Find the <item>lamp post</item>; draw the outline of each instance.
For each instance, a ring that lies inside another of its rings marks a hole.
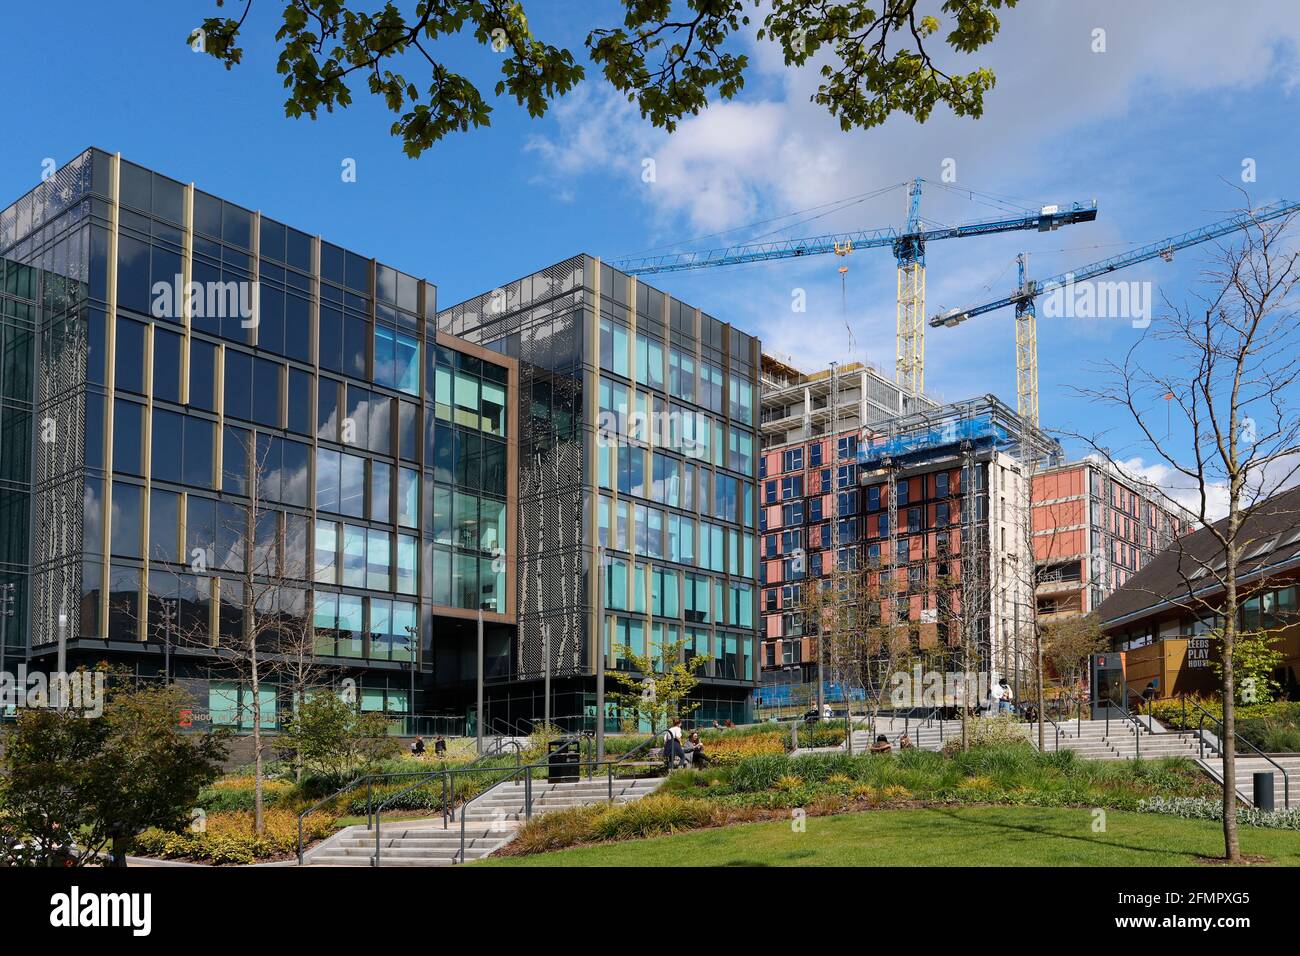
[[[160,602],[162,619],[161,623],[164,648],[164,685],[169,684],[171,675],[170,664],[172,640],[175,633],[175,627],[177,620],[176,600],[163,598]]]
[[[550,648],[550,622],[541,621],[544,688],[544,701],[543,708],[544,714],[543,725],[549,728],[551,721],[551,678],[552,664]],[[537,596],[537,603],[539,614],[544,612],[542,601],[542,579],[540,561],[537,566],[536,582]]]
[[[595,734],[597,762],[604,760],[605,742],[605,668],[606,664],[605,643],[605,546],[597,546],[597,565],[598,571],[596,613],[595,655],[596,659],[596,725]]]
[[[15,592],[16,586],[12,581],[0,586],[0,675],[6,671],[7,633],[8,619],[15,615]]]
[[[409,731],[413,736],[416,732],[414,703],[415,699],[416,671],[419,646],[419,631],[416,625],[406,625],[408,651],[409,655],[409,673],[410,677],[408,707],[408,713],[410,724]]]
[[[66,612],[60,611],[58,617],[58,637],[55,680],[57,688],[57,708],[60,712],[65,709],[66,702],[65,683],[64,676],[66,672],[66,632],[68,619]]]
[[[481,755],[483,748],[484,694],[484,643],[483,614],[481,606],[477,614],[477,643],[476,676],[476,752]]]

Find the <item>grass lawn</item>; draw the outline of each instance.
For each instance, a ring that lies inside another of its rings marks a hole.
[[[1082,809],[1002,807],[955,807],[872,811],[807,818],[805,833],[795,833],[789,823],[747,824],[646,839],[587,846],[531,856],[491,858],[475,865],[534,866],[947,866],[958,865],[1123,866],[1186,866],[1222,852],[1222,832],[1218,822],[1180,819],[1172,816],[1108,811],[1105,833],[1093,833],[1092,810]],[[1279,865],[1300,866],[1300,831],[1240,828],[1242,853],[1267,857]]]

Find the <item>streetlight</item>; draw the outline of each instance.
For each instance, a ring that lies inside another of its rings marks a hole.
[[[409,656],[409,667],[410,679],[408,705],[408,712],[410,723],[410,733],[415,734],[416,728],[414,703],[415,699],[416,671],[418,652],[418,643],[419,631],[416,625],[406,625],[404,629],[407,633],[407,644]]]
[[[604,545],[598,545],[597,552],[598,581],[597,586],[596,625],[596,762],[604,760],[605,740],[605,667],[607,663],[605,649],[605,591],[606,583],[604,570],[606,558]]]
[[[161,621],[164,646],[164,684],[170,684],[170,664],[172,640],[175,633],[175,627],[177,620],[177,601],[173,599],[162,598],[160,601],[162,621]]]
[[[60,611],[58,617],[58,639],[56,665],[57,709],[62,712],[66,706],[65,681],[64,676],[66,672],[66,632],[68,619],[65,611]]]
[[[7,631],[8,619],[15,616],[15,595],[16,585],[12,582],[6,582],[0,589],[0,675],[6,671]]]
[[[551,722],[551,677],[552,665],[550,649],[550,623],[542,620],[542,655],[544,659],[544,715],[543,726],[549,727]],[[542,597],[542,573],[539,559],[537,566],[536,582],[538,611],[540,616],[544,612]]]
[[[484,644],[483,613],[481,605],[477,613],[477,651],[476,674],[476,753],[481,755],[483,748],[484,696]]]

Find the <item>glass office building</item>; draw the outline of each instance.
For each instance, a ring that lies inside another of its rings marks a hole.
[[[33,434],[34,388],[33,361],[37,328],[42,312],[39,296],[45,283],[37,269],[0,258],[0,672],[10,670],[25,657],[29,619],[27,593],[29,543],[31,532],[31,466]]]
[[[5,358],[0,370],[0,584],[15,577],[19,585],[9,650],[48,670],[62,642],[70,666],[108,660],[148,677],[168,671],[189,686],[215,722],[239,725],[247,717],[238,680],[223,671],[219,653],[265,628],[272,655],[298,637],[337,679],[354,678],[363,709],[465,716],[472,695],[478,618],[483,617],[489,673],[508,673],[516,606],[515,566],[518,366],[513,358],[437,331],[433,284],[94,148],[77,157],[0,214],[0,318]],[[263,712],[283,704],[271,690]]]
[[[661,661],[661,648],[683,642],[685,656],[706,655],[695,719],[744,721],[750,714],[757,672],[758,377],[761,351],[758,340],[589,256],[580,255],[439,312],[438,329],[519,361],[519,627],[509,672],[489,687],[489,720],[521,725],[543,714],[542,686],[551,677],[551,717],[590,726],[595,714],[596,633],[602,633],[606,668],[628,670],[633,666],[620,647]]]

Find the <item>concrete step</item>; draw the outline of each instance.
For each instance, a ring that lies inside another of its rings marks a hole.
[[[486,857],[512,839],[527,815],[525,797],[529,790],[522,781],[512,781],[495,786],[468,803],[462,817],[443,829],[441,817],[381,825],[379,836],[381,866],[450,866],[459,858],[461,847],[461,824],[465,824],[465,861]],[[565,808],[610,803],[609,778],[567,782],[533,781],[531,785],[533,816]],[[308,854],[307,866],[373,866],[376,833],[358,825],[333,836]],[[662,777],[615,780],[613,803],[626,804],[655,791],[662,782]]]
[[[414,867],[449,867],[455,864],[451,857],[405,858],[393,858],[381,856],[383,866]],[[330,854],[318,854],[306,865],[313,866],[372,866],[371,857],[347,857]],[[478,857],[470,857],[467,853],[467,858],[475,859]]]

